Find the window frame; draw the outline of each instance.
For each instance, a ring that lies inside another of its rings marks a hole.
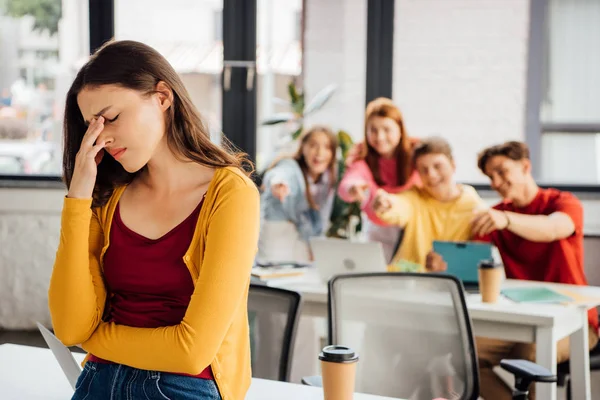
[[[552,122],[546,122],[542,120],[541,110],[549,77],[549,54],[550,50],[549,39],[550,31],[549,27],[550,17],[549,13],[550,7],[549,0],[530,0],[530,15],[527,60],[525,123],[525,140],[529,147],[532,164],[533,174],[536,179],[540,176],[539,172],[541,167],[542,150],[542,138],[545,133],[562,134],[576,133],[591,134],[600,134],[600,121],[592,123],[562,122],[558,123]],[[552,187],[562,190],[581,193],[598,193],[600,189],[600,184],[573,184],[566,182],[554,183],[539,181],[540,187]]]
[[[394,23],[395,15],[394,10],[395,0],[367,0],[367,12],[366,81],[366,104],[379,97],[383,97],[392,98],[394,37]]]

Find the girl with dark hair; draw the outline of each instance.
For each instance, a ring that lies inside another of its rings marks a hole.
[[[158,52],[143,44],[131,41],[117,41],[106,45],[94,54],[78,73],[67,95],[64,122],[64,176],[68,190],[63,207],[60,242],[49,288],[49,305],[55,334],[66,346],[79,345],[89,353],[72,399],[140,398],[215,399],[243,399],[251,381],[247,311],[246,303],[251,269],[257,247],[259,224],[259,194],[243,166],[249,166],[244,155],[212,144],[206,128],[176,72]]]
[[[308,242],[309,237],[322,235],[329,220],[333,201],[336,178],[336,161],[337,137],[330,128],[323,126],[316,126],[301,134],[297,151],[293,156],[279,158],[265,173],[261,198],[261,231],[259,245],[258,261],[262,263],[293,262],[304,263],[311,260],[311,254]]]

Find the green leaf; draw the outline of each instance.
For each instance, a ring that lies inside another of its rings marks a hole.
[[[293,111],[299,115],[303,116],[304,114],[304,95],[302,94],[300,94],[298,98],[297,102],[293,103],[292,104]]]
[[[288,85],[288,90],[291,102],[293,104],[297,103],[299,97],[295,83],[292,80]]]
[[[324,105],[332,96],[336,90],[338,86],[331,84],[333,85],[329,85],[317,93],[313,99],[308,103],[304,109],[304,115],[306,116],[321,109]]]
[[[262,121],[261,125],[265,126],[272,125],[276,125],[282,123],[290,122],[298,119],[297,115],[291,112],[281,112],[283,113],[278,113]]]
[[[303,130],[303,126],[300,126],[292,135],[292,139],[294,140],[298,139],[301,134]]]
[[[343,160],[345,160],[347,155],[347,153],[353,145],[353,141],[351,136],[346,132],[342,130],[341,129],[338,133],[338,141],[340,149],[341,149],[342,155]]]

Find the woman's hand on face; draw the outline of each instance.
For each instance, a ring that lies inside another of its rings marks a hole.
[[[97,141],[104,128],[104,117],[99,117],[92,120],[82,140],[79,151],[76,155],[74,169],[67,197],[72,198],[77,198],[88,199],[92,197],[97,175],[97,167],[104,155],[104,149],[112,140],[103,140]]]
[[[289,186],[287,184],[283,183],[276,183],[271,186],[271,191],[274,197],[278,199],[282,202],[283,202],[290,192]]]

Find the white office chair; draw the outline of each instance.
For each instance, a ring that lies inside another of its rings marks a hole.
[[[381,273],[336,276],[329,283],[329,343],[350,346],[359,353],[360,360],[357,369],[356,391],[365,393],[416,400],[428,400],[439,397],[454,400],[476,400],[479,395],[478,363],[470,319],[461,281],[452,276],[441,274]],[[531,382],[553,382],[556,378],[547,370],[533,363],[521,360],[503,360],[502,367],[515,375],[517,384],[514,393],[514,399],[525,399]],[[304,384],[320,385],[320,378],[304,378]]]

